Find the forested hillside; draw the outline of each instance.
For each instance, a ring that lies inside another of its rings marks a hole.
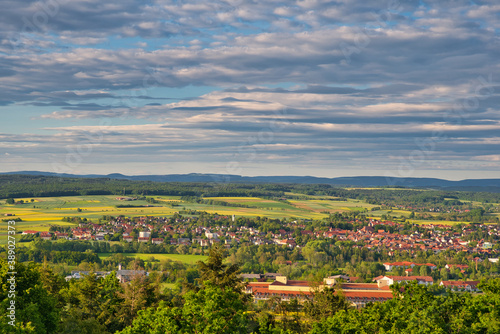
[[[65,178],[45,176],[15,175],[0,175],[0,198],[33,197],[69,196],[86,195],[165,195],[206,197],[217,196],[221,197],[240,196],[251,196],[267,198],[300,198],[300,194],[309,195],[332,196],[340,198],[348,198],[365,200],[369,203],[379,205],[462,205],[459,200],[476,201],[487,203],[500,203],[500,193],[446,191],[398,188],[343,188],[331,185],[311,184],[267,184],[253,183],[249,184],[221,182],[199,183],[135,181],[120,180],[105,178]]]

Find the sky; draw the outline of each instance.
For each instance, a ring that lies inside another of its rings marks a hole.
[[[451,180],[500,177],[500,5],[497,0],[483,1],[441,0],[424,1],[308,0],[148,0],[54,0],[36,1],[2,0],[0,19],[0,172],[33,170],[77,174],[121,173],[130,175],[205,173],[248,175],[306,175],[328,177],[371,175],[398,177],[437,177]]]

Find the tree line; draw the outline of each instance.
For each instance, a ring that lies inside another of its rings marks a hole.
[[[431,207],[443,208],[458,207],[466,207],[471,205],[462,201],[473,201],[485,203],[500,203],[500,193],[460,191],[426,190],[419,190],[403,188],[388,189],[384,188],[368,189],[356,188],[348,189],[333,185],[311,184],[262,184],[226,183],[208,182],[204,183],[139,181],[121,180],[106,178],[75,178],[44,176],[20,175],[0,175],[0,198],[8,199],[12,202],[13,198],[101,195],[126,195],[142,197],[155,195],[174,196],[184,196],[189,201],[204,201],[203,197],[228,197],[241,196],[280,199],[284,200],[303,197],[296,194],[337,197],[333,200],[357,199],[365,201],[371,204],[386,206],[406,205],[426,208]],[[295,195],[284,194],[293,192]],[[225,205],[223,200],[219,205]]]

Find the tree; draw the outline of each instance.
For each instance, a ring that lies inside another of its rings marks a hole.
[[[123,293],[118,293],[119,296],[123,301],[120,307],[119,316],[123,324],[129,325],[137,315],[138,311],[156,304],[159,292],[154,285],[150,285],[148,279],[144,276],[137,275],[129,282],[122,284]]]
[[[45,258],[43,266],[39,268],[40,275],[40,279],[44,287],[50,295],[54,296],[57,302],[56,305],[58,309],[62,308],[64,304],[64,300],[63,296],[59,293],[61,289],[66,288],[68,284],[63,277],[59,275],[54,273],[52,269],[47,263]]]
[[[500,278],[493,278],[495,279],[483,280],[482,280],[480,284],[478,286],[482,291],[486,293],[495,294],[500,296]]]
[[[186,245],[182,244],[178,246],[177,246],[176,250],[178,254],[187,254],[189,250],[189,249]]]
[[[420,265],[419,274],[422,276],[428,276],[430,273],[430,268],[426,265],[422,265],[421,267]]]
[[[332,316],[337,312],[341,310],[346,310],[350,307],[349,304],[342,293],[340,289],[336,291],[334,288],[325,287],[324,289],[316,289],[313,293],[312,299],[305,302],[304,307],[304,311],[307,316],[314,320],[319,320],[327,317]]]
[[[138,316],[133,322],[131,327],[128,327],[118,334],[179,333],[197,333],[214,334],[247,333],[247,316],[245,315],[246,305],[242,299],[240,293],[230,288],[223,289],[208,282],[203,288],[196,292],[191,290],[184,295],[184,305],[181,307],[169,307],[162,301],[157,308],[149,308],[139,312]]]
[[[444,280],[448,280],[449,276],[448,270],[446,268],[442,268],[440,272],[441,276],[441,279]]]
[[[242,294],[244,285],[239,277],[240,271],[239,266],[235,264],[228,265],[223,263],[224,257],[223,249],[216,243],[210,250],[208,259],[206,263],[202,261],[197,262],[200,275],[198,282],[202,285],[207,282],[222,289],[229,288],[233,289],[235,291],[241,291]]]
[[[59,315],[58,309],[56,307],[56,298],[49,293],[44,287],[40,278],[39,265],[32,263],[25,264],[17,263],[12,268],[4,259],[0,258],[0,315],[3,319],[0,323],[0,333],[56,333]],[[7,317],[11,300],[15,300],[15,320],[15,327],[13,327],[6,322],[11,320]],[[11,291],[12,277],[15,278],[15,289],[16,293],[15,298],[8,298]],[[14,276],[8,272],[17,272]]]
[[[106,327],[109,332],[113,333],[124,328],[127,324],[119,316],[121,312],[123,303],[123,299],[120,294],[124,293],[119,281],[116,277],[116,273],[113,271],[102,280],[102,288],[99,294],[100,304],[100,311],[97,316],[97,320]]]
[[[99,313],[100,307],[99,293],[102,287],[95,273],[91,272],[85,276],[80,280],[71,282],[69,287],[61,291],[62,294],[66,299],[69,313],[75,313],[71,316],[79,315],[83,321],[84,320],[92,318],[96,318]],[[76,308],[79,312],[73,312]]]

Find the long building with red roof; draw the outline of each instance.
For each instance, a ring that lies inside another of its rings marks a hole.
[[[255,301],[269,299],[273,297],[277,297],[285,301],[293,299],[297,299],[303,301],[312,298],[315,290],[334,286],[334,284],[322,284],[318,286],[313,286],[307,281],[288,280],[285,276],[278,276],[274,282],[249,282],[246,287],[246,292],[252,294]],[[388,286],[379,287],[377,283],[341,283],[342,293],[353,306],[358,307],[363,307],[370,302],[382,302],[393,298],[392,292]],[[329,279],[324,282],[331,282]]]

